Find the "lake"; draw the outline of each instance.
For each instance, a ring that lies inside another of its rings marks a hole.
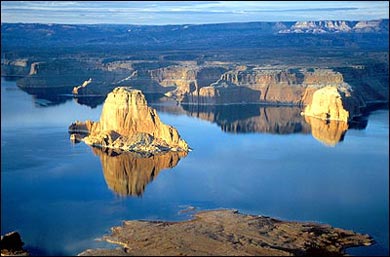
[[[66,96],[47,98],[37,97],[20,90],[14,81],[1,80],[1,234],[16,230],[20,233],[27,249],[33,254],[44,255],[74,255],[88,248],[117,246],[95,240],[123,221],[132,219],[155,220],[184,220],[190,218],[192,211],[226,208],[236,209],[243,213],[269,216],[285,220],[318,222],[371,235],[377,243],[372,246],[353,248],[347,252],[354,255],[389,255],[389,109],[372,111],[366,121],[347,128],[342,124],[305,120],[297,107],[268,107],[256,105],[195,106],[179,106],[165,101],[150,101],[151,105],[156,108],[162,121],[175,127],[193,150],[186,155],[168,154],[151,158],[140,158],[131,154],[111,155],[81,143],[75,145],[69,140],[68,127],[75,120],[99,120],[102,103],[82,104]]]

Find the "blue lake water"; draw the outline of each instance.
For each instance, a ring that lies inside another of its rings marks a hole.
[[[234,208],[244,213],[271,216],[282,220],[313,221],[372,235],[376,242],[374,246],[349,249],[348,253],[355,255],[389,255],[389,110],[379,110],[372,112],[363,128],[350,128],[340,136],[340,132],[312,131],[310,125],[298,114],[299,110],[289,107],[230,106],[206,108],[202,110],[172,105],[154,104],[162,121],[174,126],[193,149],[187,156],[163,156],[152,159],[140,159],[133,156],[111,156],[82,144],[71,144],[67,130],[71,122],[78,120],[99,120],[102,104],[94,108],[79,104],[73,99],[63,99],[56,104],[33,96],[19,89],[14,81],[1,81],[1,234],[16,230],[20,232],[26,248],[34,254],[45,255],[74,255],[88,248],[114,246],[95,240],[110,231],[110,227],[120,225],[123,220],[136,219],[159,220],[180,220],[189,219],[191,212],[184,211],[189,207],[201,210],[224,208]]]

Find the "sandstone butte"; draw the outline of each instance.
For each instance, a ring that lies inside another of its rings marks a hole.
[[[71,139],[78,141],[82,141],[89,145],[101,148],[105,148],[118,149],[124,151],[130,151],[145,154],[155,154],[168,151],[181,151],[188,152],[189,148],[186,142],[180,136],[177,130],[173,127],[162,123],[155,109],[148,106],[145,97],[140,90],[133,89],[128,87],[117,87],[108,95],[104,103],[99,122],[94,122],[89,120],[82,122],[76,121],[69,126],[69,133],[71,133]]]
[[[315,91],[312,97],[312,101],[305,108],[302,114],[306,116],[311,116],[323,120],[332,120],[337,121],[348,122],[350,113],[344,108],[343,103],[343,99],[342,95],[346,95],[335,86],[327,86],[322,88]]]
[[[345,254],[344,250],[348,247],[372,245],[373,241],[369,235],[360,234],[350,231],[332,227],[328,225],[303,222],[286,222],[263,216],[245,215],[232,210],[215,210],[196,213],[194,219],[182,222],[146,221],[125,221],[122,226],[112,228],[112,234],[104,236],[103,240],[123,247],[115,249],[89,249],[79,254],[79,256],[191,256],[303,256],[337,256]]]

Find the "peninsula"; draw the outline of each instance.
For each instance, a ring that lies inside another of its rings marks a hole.
[[[345,248],[356,246],[371,245],[373,241],[370,236],[321,224],[282,221],[264,216],[245,215],[231,210],[215,210],[197,213],[192,220],[181,222],[147,221],[125,221],[122,226],[112,228],[112,234],[102,237],[105,241],[120,245],[123,248],[111,249],[89,249],[79,254],[79,256],[152,256],[162,255],[169,256],[244,256],[248,255],[253,256],[300,256],[304,255],[315,256],[332,256],[345,254]]]

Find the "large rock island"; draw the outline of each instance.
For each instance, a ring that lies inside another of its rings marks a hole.
[[[182,151],[187,152],[189,148],[186,142],[180,136],[177,130],[171,126],[163,124],[160,120],[155,109],[148,106],[145,98],[141,91],[126,87],[117,87],[108,95],[103,106],[102,113],[99,121],[95,122],[88,120],[84,122],[77,121],[69,126],[69,133],[71,133],[71,139],[78,141],[82,141],[89,145],[102,148],[109,148],[135,152],[148,155],[169,151]]]
[[[86,250],[78,256],[85,256],[169,256],[253,256],[335,256],[345,254],[344,248],[363,245],[367,246],[374,243],[370,236],[321,224],[310,223],[288,222],[274,219],[269,217],[239,214],[237,211],[225,210],[198,212],[193,220],[182,222],[145,221],[125,221],[123,226],[112,228],[112,234],[104,237],[106,241],[120,245],[124,248],[116,249],[104,249]]]

